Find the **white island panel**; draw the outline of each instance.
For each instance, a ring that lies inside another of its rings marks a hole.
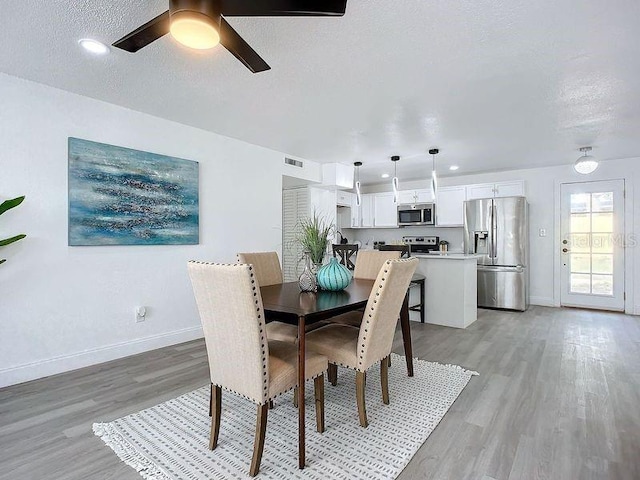
[[[425,255],[418,257],[420,261],[417,271],[426,276],[425,287],[425,322],[434,324],[458,328],[465,328],[477,320],[477,255]]]

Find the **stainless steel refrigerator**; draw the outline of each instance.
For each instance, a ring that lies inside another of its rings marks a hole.
[[[525,197],[506,197],[465,201],[464,209],[464,253],[480,255],[477,268],[478,306],[483,307],[510,309],[524,311],[528,305],[528,207]]]

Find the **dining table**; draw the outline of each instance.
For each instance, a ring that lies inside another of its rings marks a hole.
[[[343,313],[360,309],[365,307],[375,282],[371,280],[354,278],[348,287],[340,291],[332,291],[320,290],[316,292],[301,292],[298,281],[264,286],[260,288],[266,322],[276,320],[298,326],[298,359],[297,368],[298,380],[299,452],[299,468],[303,469],[305,465],[305,334],[307,325],[327,320]],[[409,304],[407,295],[404,300],[400,314],[400,318],[408,375],[413,377],[413,359],[409,318]]]

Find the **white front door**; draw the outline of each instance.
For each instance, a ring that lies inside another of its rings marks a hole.
[[[561,184],[561,305],[624,311],[624,180]]]

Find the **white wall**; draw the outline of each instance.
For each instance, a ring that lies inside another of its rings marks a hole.
[[[202,336],[186,267],[188,259],[234,262],[237,250],[279,250],[281,245],[281,202],[282,174],[319,177],[319,165],[306,161],[304,172],[283,164],[284,154],[70,93],[0,74],[0,200],[26,194],[26,202],[0,217],[0,238],[23,232],[29,237],[2,250],[2,257],[9,260],[0,266],[0,387]],[[200,161],[200,244],[191,246],[139,246],[71,247],[67,246],[67,140],[69,136]],[[147,321],[134,323],[134,307],[140,305],[147,306]]]
[[[565,183],[615,179],[624,179],[626,191],[625,210],[625,235],[637,235],[636,225],[640,225],[640,208],[634,208],[634,204],[640,206],[640,158],[602,161],[599,167],[592,175],[581,175],[576,173],[571,165],[541,168],[516,170],[463,176],[447,177],[440,179],[441,186],[450,186],[516,180],[525,180],[525,187],[530,209],[530,299],[532,304],[555,306],[560,306],[560,233],[559,229],[560,221],[559,200],[560,184]],[[403,235],[426,234],[434,234],[451,241],[454,247],[458,247],[458,243],[462,241],[461,229],[439,228],[432,228],[421,230],[417,226],[410,229],[376,229],[354,230],[356,239],[364,243],[373,237],[377,240],[398,239]],[[640,246],[637,239],[638,246],[627,248],[625,256],[625,286],[627,297],[625,308],[626,313],[640,314],[640,256],[634,253]],[[401,189],[426,188],[429,182],[425,180],[401,183]],[[365,192],[390,191],[386,185],[377,185],[367,188]],[[547,237],[540,237],[538,233],[540,228],[546,229]]]

